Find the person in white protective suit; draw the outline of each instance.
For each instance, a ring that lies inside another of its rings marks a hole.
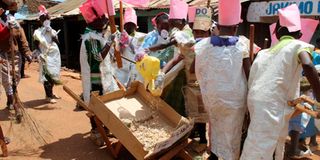
[[[95,2],[87,1],[81,5],[80,10],[88,26],[85,30],[85,32],[82,36],[82,42],[80,50],[80,58],[81,72],[83,91],[83,99],[88,106],[90,99],[90,93],[93,91],[99,91],[99,95],[109,92],[114,91],[119,89],[113,75],[114,70],[112,64],[112,60],[111,55],[113,52],[113,48],[110,47],[112,43],[113,39],[111,34],[104,35],[103,31],[107,29],[108,23],[108,19],[104,13],[107,11],[103,11]],[[103,145],[103,141],[100,134],[98,132],[96,124],[93,117],[90,117],[91,129],[91,133],[90,138],[99,146]]]
[[[125,11],[124,18],[124,30],[122,34],[121,33],[120,42],[121,52],[123,56],[131,60],[134,60],[137,51],[139,53],[139,49],[143,41],[146,34],[137,31],[138,28],[137,23],[137,18],[136,11],[132,8],[128,7]],[[135,67],[135,64],[126,60],[123,60],[123,67],[121,68],[117,68],[115,72],[115,75],[124,86],[129,87],[131,82],[136,81],[142,81],[142,78],[138,72]]]
[[[241,21],[241,6],[239,0],[219,0],[219,16],[218,27],[220,34],[219,36],[213,36],[203,39],[194,46],[196,55],[195,60],[195,71],[197,79],[199,83],[205,107],[209,115],[210,132],[209,133],[210,138],[211,154],[208,160],[218,160],[218,158],[222,158],[225,160],[235,160],[239,159],[240,153],[240,146],[242,129],[245,113],[247,109],[246,105],[247,89],[247,77],[248,79],[251,64],[249,56],[249,40],[243,36],[235,36],[238,26]]]
[[[256,58],[252,66],[248,83],[248,96],[247,100],[251,121],[240,160],[272,160],[275,153],[275,160],[282,160],[284,157],[284,146],[288,130],[289,119],[293,109],[287,105],[287,102],[299,97],[299,81],[303,70],[314,91],[317,101],[320,101],[320,84],[317,72],[313,65],[311,56],[314,46],[298,40],[301,36],[301,31],[300,13],[296,4],[293,4],[283,9],[279,9],[279,20],[275,29],[275,33],[279,41],[275,46],[261,51]]]
[[[38,6],[39,11],[39,19],[42,26],[36,30],[34,32],[33,36],[36,46],[41,53],[39,54],[40,64],[39,79],[41,83],[43,83],[45,91],[47,102],[54,103],[58,102],[54,99],[59,99],[61,98],[53,94],[53,86],[61,83],[60,80],[60,76],[61,60],[59,48],[57,44],[59,43],[57,34],[58,34],[55,30],[51,28],[50,23],[50,17],[46,9],[43,5]]]
[[[163,74],[162,72],[157,79],[163,79],[163,86],[164,90],[161,97],[181,115],[185,115],[184,99],[182,92],[182,87],[186,85],[186,83],[194,83],[196,79],[194,74],[190,74],[190,67],[192,62],[194,58],[194,52],[192,48],[195,42],[192,30],[187,23],[188,5],[185,1],[181,0],[170,0],[169,22],[170,36],[170,41],[166,43],[160,44],[155,45],[148,48],[147,50],[153,52],[165,49],[174,45],[174,57],[169,61],[165,65],[162,69]]]

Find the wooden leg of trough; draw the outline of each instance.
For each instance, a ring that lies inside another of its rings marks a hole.
[[[3,157],[7,157],[8,155],[8,151],[7,146],[4,140],[1,139],[0,142],[1,148],[3,155]]]
[[[159,160],[168,160],[172,159],[172,158],[180,153],[180,151],[184,150],[184,148],[188,145],[188,141],[186,138],[186,140],[182,142],[174,148],[169,151],[161,157],[160,156]]]
[[[115,144],[114,151],[116,155],[119,155],[119,153],[122,147],[122,145],[120,141],[119,141]],[[116,158],[117,158],[117,157],[116,156]]]
[[[112,144],[109,139],[106,132],[105,131],[103,127],[103,124],[95,115],[94,119],[96,123],[98,130],[105,142],[107,146],[107,150],[109,150],[114,158],[117,158],[118,155],[117,154],[114,149],[113,150]]]
[[[4,135],[2,129],[1,125],[0,128],[0,144],[3,155],[3,157],[7,157],[8,155],[7,145],[5,141]]]
[[[182,150],[178,153],[178,157],[182,158],[184,160],[193,160],[192,156],[184,149]]]

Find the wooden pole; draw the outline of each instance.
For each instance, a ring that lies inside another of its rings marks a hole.
[[[250,59],[252,63],[254,59],[254,50],[253,52],[254,46],[254,37],[255,27],[252,23],[250,26],[250,52],[249,50],[250,54]]]
[[[136,62],[126,57],[122,56],[121,57],[131,63],[136,64]]]
[[[124,28],[124,18],[123,20],[124,16],[123,9],[123,4],[121,0],[119,0],[120,10],[120,32],[123,32]]]
[[[115,19],[114,15],[110,15],[109,10],[110,7],[108,6],[112,4],[108,4],[108,0],[106,1],[107,5],[106,3],[108,9],[107,10],[108,13],[107,13],[109,17],[109,20],[111,31],[112,34],[116,32],[117,31],[115,23]],[[117,51],[116,47],[114,50],[114,54],[116,59],[118,68],[122,68],[122,61],[121,56],[119,51]]]
[[[3,157],[7,157],[8,156],[8,152],[7,145],[5,141],[5,139],[2,128],[1,127],[0,125],[0,142],[1,148],[3,155]]]
[[[263,48],[264,49],[268,48],[268,44],[269,40],[268,38],[265,38]]]
[[[92,112],[88,107],[86,103],[82,100],[81,100],[79,96],[74,93],[70,88],[65,85],[63,85],[63,90],[68,94],[75,100],[76,100],[77,103],[86,110],[90,112]]]
[[[15,68],[15,54],[14,47],[15,49],[14,42],[14,37],[12,29],[10,25],[9,26],[10,36],[9,40],[10,46],[11,63],[11,69],[10,71],[10,67],[8,63],[8,77],[11,72],[12,76],[12,83],[13,95],[14,99],[13,102],[13,106],[15,111],[16,119],[17,123],[21,123],[22,119],[22,114],[20,110],[23,106],[18,96],[17,91],[16,77]]]
[[[211,0],[208,0],[207,3],[207,8],[211,8],[210,7]]]
[[[113,77],[117,84],[120,90],[126,91],[126,87],[119,81],[121,80],[118,80],[113,74]]]

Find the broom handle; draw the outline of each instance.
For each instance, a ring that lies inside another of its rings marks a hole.
[[[120,32],[122,33],[124,29],[124,25],[123,14],[123,5],[122,0],[118,0],[121,2],[119,2],[120,8]]]
[[[126,57],[122,56],[120,57],[123,58],[125,60],[126,60],[131,63],[136,64],[136,62]]]
[[[120,90],[126,91],[126,87],[121,83],[119,79],[117,79],[113,74],[113,77],[117,84]]]
[[[14,51],[14,47],[13,32],[11,27],[9,25],[10,37],[9,39],[10,47],[11,61],[12,65],[11,63],[12,70],[11,68],[12,72],[11,70],[12,74],[12,83],[13,93],[16,94],[16,85],[15,83],[16,79],[15,75],[15,71],[14,56],[15,58]],[[9,73],[7,74],[10,74],[10,70],[8,65],[8,69]]]
[[[251,24],[250,27],[250,49],[249,53],[251,62],[253,62],[254,58],[254,50],[253,52],[254,44],[254,36],[255,28],[254,24]]]
[[[86,110],[90,112],[92,112],[88,107],[84,101],[80,99],[80,97],[73,92],[70,88],[65,85],[63,85],[63,90],[68,94],[75,100],[76,100],[78,104]]]
[[[114,34],[116,31],[115,20],[114,15],[110,15],[109,10],[110,6],[109,8],[110,3],[109,5],[107,0],[106,2],[108,15],[109,15],[109,20],[111,29],[111,33]],[[120,53],[115,47],[114,52],[114,54],[116,59],[118,68],[122,68],[122,62]]]
[[[0,126],[0,142],[1,148],[3,155],[3,157],[7,157],[8,155],[8,153],[7,144],[6,144],[3,132],[1,125]]]

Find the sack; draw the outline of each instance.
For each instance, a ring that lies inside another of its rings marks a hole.
[[[1,23],[0,24],[0,41],[2,41],[8,39],[10,35],[10,31],[9,30],[6,26]]]

